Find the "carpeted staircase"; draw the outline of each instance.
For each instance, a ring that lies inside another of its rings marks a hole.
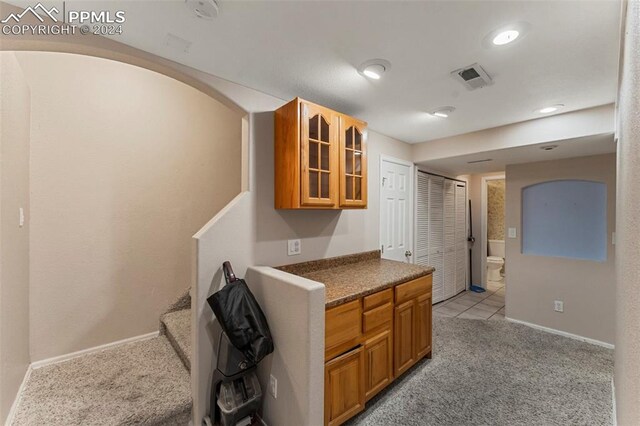
[[[48,425],[54,426],[97,425],[139,425],[172,426],[187,425],[191,418],[192,401],[190,376],[191,342],[190,326],[191,322],[190,298],[187,292],[161,316],[160,335],[146,340],[126,344],[33,370],[19,399],[12,425],[17,426]]]

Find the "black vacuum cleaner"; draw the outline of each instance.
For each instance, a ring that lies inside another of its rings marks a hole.
[[[227,261],[223,263],[223,270],[227,286],[210,296],[207,300],[222,328],[219,338],[216,366],[212,378],[210,402],[211,412],[210,416],[212,423],[224,426],[234,426],[242,421],[246,425],[246,418],[253,418],[260,408],[262,393],[256,373],[257,364],[274,349],[272,337],[264,314],[244,280],[236,278],[230,263]]]

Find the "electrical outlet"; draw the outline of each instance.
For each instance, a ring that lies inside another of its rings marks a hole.
[[[554,311],[559,312],[563,312],[564,308],[563,305],[563,301],[555,300],[554,303]]]
[[[277,399],[277,380],[275,376],[274,375],[270,375],[270,378],[269,391],[272,396]]]
[[[301,240],[299,239],[295,239],[293,240],[288,240],[288,245],[287,254],[290,256],[297,255],[301,254]]]
[[[517,238],[517,232],[516,228],[512,227],[511,227],[509,228],[508,229],[508,238]]]

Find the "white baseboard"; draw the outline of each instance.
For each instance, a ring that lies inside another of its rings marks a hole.
[[[610,349],[614,349],[616,347],[612,344],[608,343],[589,338],[566,332],[527,322],[507,317],[504,318],[507,320],[516,323],[528,326],[535,329],[562,336],[592,344]]]
[[[134,342],[147,340],[159,336],[159,330],[154,332],[121,340],[98,346],[63,355],[34,362],[30,366],[33,370],[49,365],[55,364],[73,359],[82,356],[103,351],[109,349],[125,344]]]
[[[31,365],[29,365],[26,372],[22,382],[19,388],[13,403],[11,407],[5,422],[5,426],[11,426],[13,422],[17,408],[19,404],[22,395],[27,382],[28,381],[32,371]]]

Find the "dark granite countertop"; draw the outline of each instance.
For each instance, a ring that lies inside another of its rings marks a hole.
[[[327,308],[339,305],[376,292],[432,273],[435,269],[431,267],[425,267],[413,264],[381,259],[379,251],[368,252],[277,267],[277,269],[315,281],[325,284],[325,304]]]

